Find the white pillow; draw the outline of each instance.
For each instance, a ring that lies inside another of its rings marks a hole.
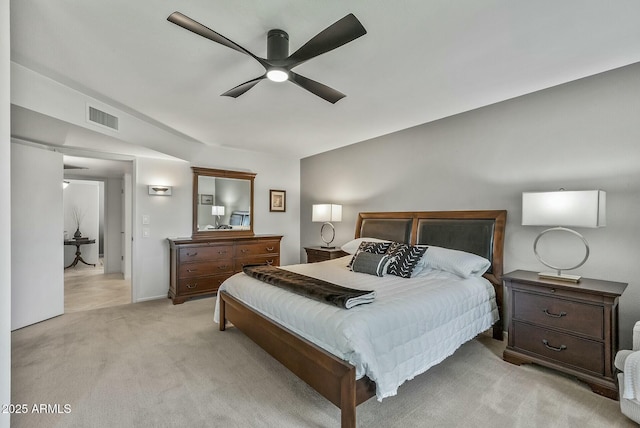
[[[373,238],[358,238],[344,244],[341,248],[344,251],[350,254],[355,254],[359,247],[361,242],[390,242],[390,241]]]
[[[429,247],[422,259],[425,269],[434,269],[446,271],[453,273],[464,278],[475,277],[481,276],[488,270],[491,265],[490,261],[480,256],[462,251],[433,246]]]

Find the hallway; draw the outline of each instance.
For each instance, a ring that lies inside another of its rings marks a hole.
[[[83,311],[120,305],[131,303],[131,280],[125,280],[122,273],[104,274],[103,258],[100,258],[98,263],[95,267],[85,265],[81,263],[64,271],[64,312],[67,313]]]

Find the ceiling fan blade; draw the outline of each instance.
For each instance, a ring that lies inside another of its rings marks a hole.
[[[292,68],[314,57],[330,51],[366,34],[366,30],[357,18],[353,14],[349,14],[328,27],[319,33],[291,55],[287,58],[291,63]]]
[[[266,73],[265,75],[259,77],[248,81],[237,86],[220,95],[223,96],[227,96],[231,97],[236,98],[246,92],[266,77]]]
[[[290,71],[289,74],[289,80],[301,87],[333,104],[346,96],[346,95],[338,91],[318,82],[305,77]]]
[[[258,57],[241,46],[211,29],[177,11],[168,16],[167,20],[192,32],[220,44],[252,57],[262,64],[266,69],[269,65],[262,58]]]

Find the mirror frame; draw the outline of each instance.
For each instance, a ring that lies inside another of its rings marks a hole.
[[[215,169],[196,167],[191,167],[193,172],[192,213],[193,224],[192,225],[192,238],[219,237],[250,236],[254,236],[254,231],[253,227],[254,221],[254,185],[255,173]],[[197,215],[198,211],[198,197],[199,193],[198,188],[198,178],[201,176],[249,180],[251,189],[250,202],[251,200],[250,211],[250,228],[247,230],[215,230],[199,231],[197,227],[198,223]]]

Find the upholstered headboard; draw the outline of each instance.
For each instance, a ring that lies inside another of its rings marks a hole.
[[[485,275],[492,283],[501,285],[503,258],[503,252],[504,232],[506,220],[506,210],[493,210],[491,211],[450,211],[418,212],[392,212],[360,213],[357,220],[355,238],[370,237],[414,244],[431,245],[464,251],[476,254],[488,259],[491,263],[491,267]]]
[[[491,262],[491,267],[484,275],[494,286],[500,318],[493,327],[493,337],[502,341],[503,319],[503,287],[502,283],[503,265],[503,251],[506,216],[506,210],[494,210],[490,211],[445,211],[423,212],[392,212],[360,213],[356,225],[355,238],[370,237],[414,244],[430,245],[460,250],[476,254],[486,258]]]

